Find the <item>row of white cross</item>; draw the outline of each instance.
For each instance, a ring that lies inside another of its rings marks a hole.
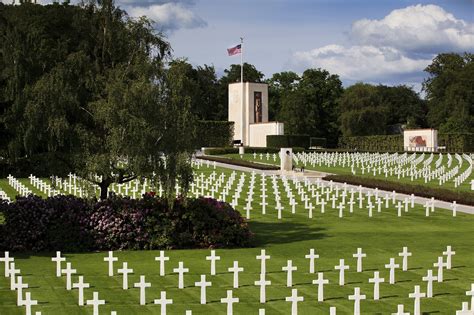
[[[293,155],[295,164],[302,163],[306,168],[309,164],[313,169],[316,165],[330,167],[350,167],[354,175],[358,173],[365,174],[373,173],[373,177],[383,173],[385,177],[397,175],[398,179],[410,176],[411,181],[421,178],[427,183],[433,180],[437,180],[440,186],[449,181],[453,182],[455,188],[470,178],[472,171],[473,161],[471,156],[466,154],[460,155],[456,153],[455,157],[458,163],[451,169],[453,159],[450,153],[447,154],[448,159],[447,166],[443,165],[443,154],[439,154],[433,169],[432,168],[434,154],[429,155],[425,161],[425,154],[418,155],[415,153],[410,154],[406,153],[400,154],[396,153],[392,154],[386,153],[336,153],[301,152]],[[468,166],[464,172],[460,174],[458,173],[463,165],[463,159],[467,161]],[[267,161],[270,160],[270,154],[259,153],[259,157],[261,161],[265,155]],[[273,161],[277,161],[277,155],[273,153]],[[257,160],[257,155],[255,152],[252,157]],[[420,163],[424,165],[420,168]]]
[[[99,306],[105,304],[105,300],[100,300],[97,292],[93,292],[93,299],[84,301],[84,289],[90,288],[90,284],[84,282],[84,277],[79,275],[77,283],[72,283],[72,276],[78,272],[58,251],[51,260],[56,263],[56,277],[66,276],[66,290],[78,289],[78,302],[79,306],[92,305],[94,314],[99,314]],[[433,266],[437,268],[437,273],[435,277],[431,269],[427,270],[427,275],[421,279],[427,283],[426,293],[421,293],[419,284],[415,286],[415,291],[408,296],[414,299],[414,315],[421,315],[420,298],[433,298],[433,282],[443,282],[444,269],[448,270],[452,269],[452,257],[456,254],[449,245]],[[26,292],[23,299],[23,289],[28,289],[28,284],[24,283],[20,274],[20,270],[16,268],[14,258],[9,256],[9,252],[5,252],[4,257],[0,258],[0,262],[4,262],[5,276],[10,278],[10,290],[17,290],[17,306],[25,306],[27,315],[31,314],[31,307],[38,304],[38,300],[31,300],[31,292]],[[271,281],[266,280],[266,263],[272,258],[262,249],[256,259],[260,261],[260,279],[253,284],[260,287],[260,303],[266,303],[266,287],[271,285]],[[328,284],[329,280],[324,278],[324,272],[318,272],[318,278],[312,281],[318,288],[317,298],[318,302],[324,301],[324,285]],[[146,282],[145,276],[141,274],[139,283],[134,283],[134,287],[140,289],[140,305],[146,305],[146,289],[151,287],[151,282]],[[118,268],[117,272],[122,275],[122,290],[129,290],[128,275],[134,272],[129,266],[127,262],[123,262],[122,268]],[[378,300],[380,296],[380,284],[386,281],[380,277],[379,271],[375,271],[373,278],[369,278],[369,283],[373,283],[373,299]],[[201,275],[199,282],[195,282],[195,286],[201,288],[200,304],[206,304],[206,288],[212,286],[212,282],[206,280],[206,275]],[[358,286],[348,298],[354,301],[354,314],[360,314],[360,302],[366,299],[366,295],[362,295]],[[287,265],[280,268],[287,273],[286,286],[293,287],[293,272],[298,270],[291,260],[287,260]],[[228,289],[226,297],[221,299],[221,303],[227,304],[227,314],[233,314],[233,304],[238,303],[239,299],[233,296],[233,291]],[[228,268],[228,272],[233,273],[233,289],[239,288],[239,273],[245,271],[235,260],[232,267]],[[184,274],[190,270],[184,267],[184,263],[180,261],[177,268],[173,268],[173,273],[178,273],[178,289],[184,289]],[[466,296],[471,296],[471,306],[463,302],[463,309],[459,311],[461,315],[473,314],[474,310],[474,283],[471,290],[466,292]],[[343,259],[333,268],[339,271],[339,286],[345,286],[345,270],[350,268]],[[160,305],[162,314],[166,314],[166,306],[174,302],[166,297],[166,291],[160,291],[160,299],[154,299],[154,304]],[[292,315],[297,313],[297,304],[305,299],[297,295],[297,289],[292,289],[292,295],[286,298],[286,302],[291,302],[292,308]],[[216,276],[216,262],[222,259],[216,255],[216,250],[211,250],[210,256],[206,256],[206,260],[210,262],[210,276]],[[384,266],[389,270],[389,284],[395,284],[395,270],[401,266],[395,262],[395,258],[390,258],[390,262]],[[309,274],[316,274],[315,261],[319,257],[313,248],[304,257],[309,260]],[[352,257],[356,259],[357,272],[363,272],[363,259],[368,256],[359,247]],[[114,277],[114,264],[119,258],[114,256],[111,250],[103,260],[108,263],[108,273],[109,277]],[[160,256],[155,257],[155,261],[159,262],[159,276],[165,276],[165,263],[171,259],[166,256],[164,251],[160,251]],[[402,271],[408,271],[408,257],[413,256],[405,246],[398,256],[402,258]],[[399,305],[397,314],[404,314],[403,307]],[[62,267],[62,262],[66,262],[66,269]],[[264,308],[259,313],[264,315]],[[336,308],[331,308],[334,313]],[[191,315],[191,310],[186,312]]]

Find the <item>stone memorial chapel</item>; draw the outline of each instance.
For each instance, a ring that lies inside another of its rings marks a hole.
[[[279,122],[272,122],[268,121],[268,85],[264,83],[256,83],[244,82],[243,85],[241,82],[229,84],[228,120],[234,122],[234,143],[239,142],[244,146],[259,147],[266,147],[266,139],[267,135],[284,135],[284,124]]]

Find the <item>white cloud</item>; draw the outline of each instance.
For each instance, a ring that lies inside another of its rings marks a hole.
[[[170,2],[169,3],[157,4],[146,7],[128,7],[127,10],[130,16],[135,17],[146,16],[154,21],[156,28],[162,31],[171,31],[184,28],[193,28],[204,27],[208,24],[200,17],[184,5],[180,3]]]
[[[298,52],[294,54],[294,59],[293,64],[299,69],[304,69],[309,67],[316,68],[322,68],[338,75],[345,80],[354,81],[365,80],[363,81],[381,80],[413,74],[422,71],[431,62],[431,58],[427,59],[412,59],[404,55],[398,50],[392,47],[378,47],[365,45],[361,46],[352,46],[347,48],[340,45],[329,45],[305,52]]]
[[[290,63],[295,71],[302,71],[308,68],[322,68],[340,76],[343,81],[348,82],[364,81],[375,83],[405,83],[413,85],[413,82],[421,82],[424,76],[423,72],[426,66],[430,64],[436,54],[446,52],[461,52],[474,50],[474,24],[458,19],[437,5],[416,5],[392,11],[382,19],[378,20],[361,19],[353,23],[349,39],[353,46],[329,45],[306,51],[295,52]]]
[[[474,50],[474,23],[469,23],[463,20],[457,18],[440,7],[435,5],[417,5],[395,10],[382,19],[376,20],[362,19],[353,23],[350,35],[353,40],[360,44],[380,46],[391,46],[407,52],[424,53],[438,53],[442,51],[452,51],[461,52]]]

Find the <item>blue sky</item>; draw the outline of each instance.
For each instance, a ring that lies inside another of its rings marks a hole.
[[[233,63],[240,63],[240,56],[227,57],[226,48],[238,43],[240,35],[244,37],[244,60],[253,64],[268,77],[277,72],[290,70],[300,73],[309,68],[322,68],[339,75],[346,86],[360,81],[378,84],[408,84],[419,90],[425,75],[423,70],[438,52],[474,52],[474,0],[415,1],[403,0],[193,0],[116,0],[116,4],[120,6],[133,16],[145,15],[155,21],[155,27],[167,35],[176,57],[186,57],[194,65],[213,64],[220,75]]]
[[[419,90],[424,76],[423,70],[437,53],[453,51],[458,52],[474,52],[474,4],[472,0],[430,1],[398,1],[380,0],[376,1],[306,0],[252,0],[202,0],[190,1],[186,0],[167,5],[185,10],[189,15],[176,16],[184,23],[157,23],[156,27],[166,33],[172,45],[175,57],[187,57],[194,65],[213,64],[219,73],[241,59],[237,56],[231,57],[226,56],[226,48],[238,43],[240,35],[244,37],[244,60],[253,64],[268,77],[277,72],[291,70],[300,73],[310,67],[321,67],[339,75],[346,86],[359,81],[387,84],[408,84]],[[152,13],[150,17],[158,20],[160,16]]]

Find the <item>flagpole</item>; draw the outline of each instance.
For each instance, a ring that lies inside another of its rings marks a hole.
[[[244,140],[245,126],[244,122],[245,118],[244,97],[244,91],[243,72],[243,37],[240,37],[241,43],[241,109],[242,107],[241,131],[242,145],[244,145]]]

